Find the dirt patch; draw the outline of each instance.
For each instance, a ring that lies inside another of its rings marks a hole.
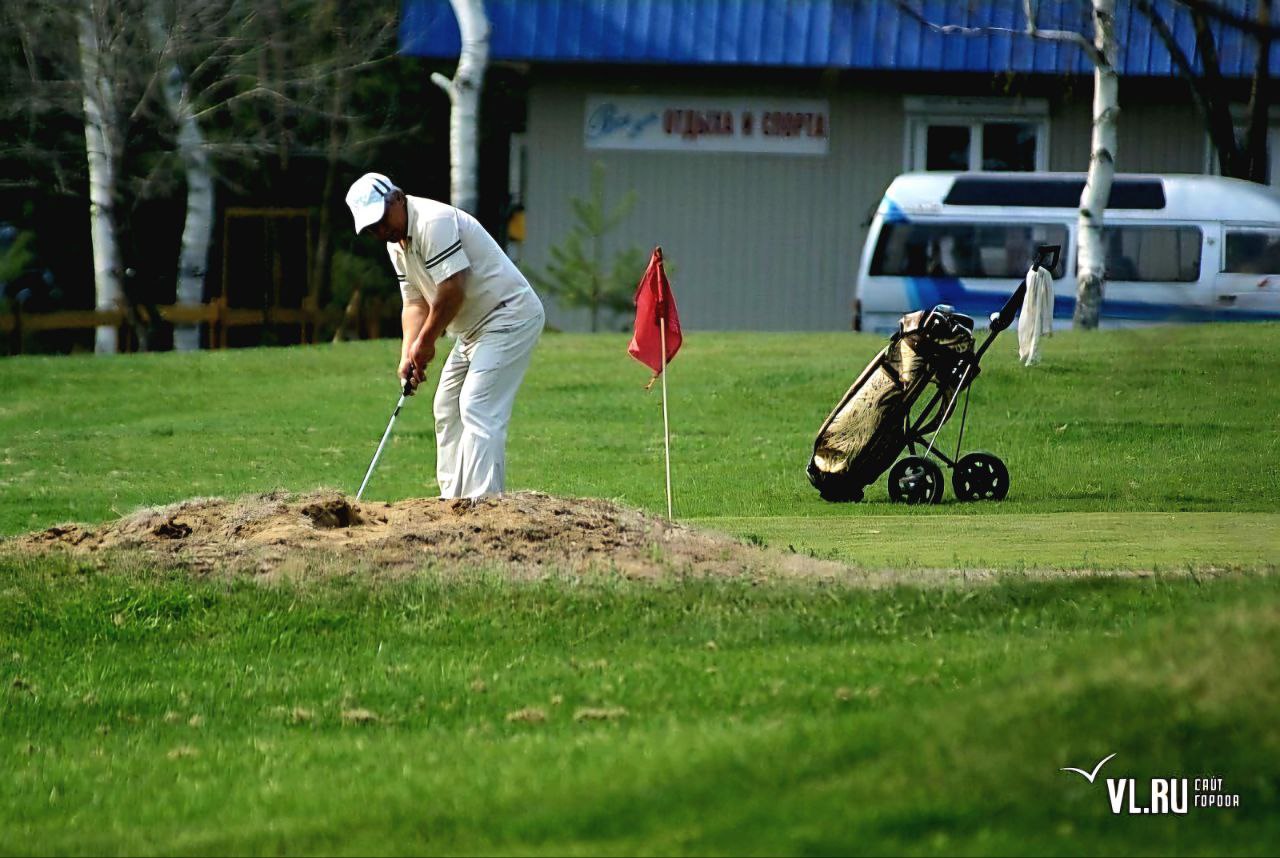
[[[643,579],[672,573],[699,576],[751,576],[780,573],[786,576],[834,580],[860,574],[844,565],[748,545],[722,535],[687,527],[603,500],[561,498],[538,493],[519,493],[473,502],[415,498],[394,503],[358,502],[335,491],[300,495],[273,493],[235,499],[199,498],[156,509],[145,509],[121,519],[96,526],[62,525],[9,540],[4,547],[30,553],[65,550],[84,557],[128,553],[161,568],[181,568],[200,573],[255,574],[277,579],[364,571],[400,578],[422,569],[497,569],[519,577],[537,578],[552,574],[608,573]]]
[[[317,527],[326,528],[345,528],[364,523],[356,508],[344,498],[336,497],[303,506],[300,512],[305,516]]]

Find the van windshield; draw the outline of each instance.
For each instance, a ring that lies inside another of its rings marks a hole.
[[[990,223],[884,223],[870,266],[872,276],[905,276],[1019,279],[1025,276],[1037,245],[1052,244],[1067,247],[1067,228],[1059,224]],[[1055,280],[1064,275],[1066,254],[1062,253],[1052,275]]]

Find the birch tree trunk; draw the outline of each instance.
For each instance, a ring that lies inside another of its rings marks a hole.
[[[1074,328],[1089,330],[1097,328],[1103,294],[1106,257],[1104,237],[1104,213],[1110,194],[1115,168],[1119,106],[1118,97],[1119,79],[1115,67],[1117,48],[1115,32],[1115,0],[1093,0],[1095,71],[1090,165],[1080,204],[1078,223],[1079,242],[1077,296],[1073,320]]]
[[[164,75],[162,90],[166,106],[177,127],[176,147],[184,168],[187,187],[186,213],[176,280],[176,303],[197,305],[203,302],[206,269],[214,218],[214,185],[204,138],[193,112],[188,87],[179,66],[173,61]],[[181,324],[174,329],[174,349],[180,351],[199,350],[199,325]],[[154,3],[150,11],[152,35],[157,52],[161,52],[165,43],[164,27],[159,7]]]
[[[79,52],[82,83],[87,165],[89,178],[90,217],[95,283],[95,306],[100,311],[117,311],[120,307],[122,296],[120,253],[115,218],[116,183],[120,153],[120,119],[117,114],[112,85],[102,65],[102,55],[98,29],[98,11],[93,0],[83,0],[79,13]],[[118,330],[116,326],[102,325],[95,332],[95,353],[112,354],[118,352]]]
[[[461,34],[461,49],[458,65],[451,80],[435,72],[431,79],[446,92],[451,102],[450,129],[451,184],[451,204],[474,215],[478,207],[477,174],[479,107],[489,51],[489,24],[482,0],[451,0]]]

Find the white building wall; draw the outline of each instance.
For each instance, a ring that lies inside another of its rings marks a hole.
[[[1191,105],[1172,105],[1151,101],[1145,87],[1127,87],[1122,81],[1117,160],[1117,171],[1137,173],[1200,173],[1204,171],[1207,136],[1202,120]],[[1091,116],[1089,93],[1084,91],[1084,100],[1060,105],[1051,118],[1050,159],[1049,170],[1083,172],[1088,168]],[[1164,87],[1173,85],[1164,81]]]
[[[534,83],[529,95],[525,189],[527,239],[521,255],[524,268],[544,269],[552,246],[562,240],[572,224],[570,197],[587,197],[593,161],[605,164],[607,200],[616,203],[631,188],[639,196],[630,216],[608,239],[607,256],[621,246],[663,246],[684,326],[692,330],[846,330],[853,317],[854,279],[870,216],[892,178],[904,170],[904,92],[868,87],[836,92],[802,89],[775,91],[737,90],[733,95],[778,95],[829,100],[831,112],[829,154],[822,156],[587,150],[584,144],[584,106],[587,95],[627,92],[615,84],[560,81]],[[1204,136],[1192,107],[1138,106],[1124,107],[1120,136],[1120,169],[1130,171],[1200,172],[1204,161]],[[1089,103],[1086,92],[1082,100],[1055,103],[1051,110],[1049,169],[1081,172],[1088,167]],[[589,328],[585,311],[569,311],[548,300],[548,324],[568,331]],[[612,329],[628,328],[629,317],[614,318]],[[661,90],[632,88],[631,93],[660,94]],[[691,87],[680,92],[719,93]]]
[[[825,156],[587,150],[582,142],[586,94],[612,91],[588,86],[535,85],[530,92],[526,189],[527,239],[523,254],[527,267],[545,267],[551,245],[560,242],[572,224],[570,197],[586,197],[593,162],[605,164],[607,199],[615,203],[631,188],[638,196],[630,217],[610,236],[610,249],[636,244],[647,250],[661,244],[670,268],[682,322],[689,329],[818,330],[847,329],[851,324],[854,276],[869,213],[901,165],[901,99],[868,93],[789,92],[795,98],[827,98],[831,107],[830,150]],[[549,323],[567,329],[585,329],[585,315],[551,306]],[[631,320],[619,318],[615,327],[624,327]]]

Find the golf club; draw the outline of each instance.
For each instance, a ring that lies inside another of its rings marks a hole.
[[[366,474],[357,494],[357,500],[360,500],[385,445],[390,435],[395,421],[408,396],[412,394],[412,384],[411,379],[405,379],[399,400],[391,416],[389,423],[379,444]]]

